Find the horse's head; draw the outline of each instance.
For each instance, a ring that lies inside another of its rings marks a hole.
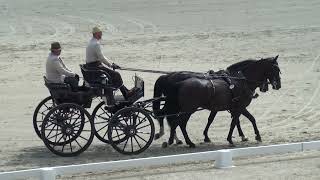
[[[262,81],[266,83],[262,83],[262,87],[264,86],[264,88],[261,88],[260,86],[260,90],[267,90],[267,83],[265,82],[269,81],[272,86],[272,88],[277,90],[281,88],[281,81],[280,74],[281,72],[277,61],[278,57],[278,55],[274,57],[265,58],[260,60],[260,62],[263,62],[265,68],[264,81]]]
[[[260,91],[265,92],[268,90],[268,83],[272,84],[273,89],[277,89],[277,90],[281,88],[280,69],[277,62],[278,56],[274,57],[266,58],[262,58],[261,60],[255,60],[251,59],[242,61],[234,64],[228,67],[227,70],[230,74],[234,74],[236,72],[242,72],[242,73],[249,83],[249,87],[253,89],[257,88],[255,87],[260,87]]]

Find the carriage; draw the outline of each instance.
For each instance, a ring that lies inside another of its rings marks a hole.
[[[51,83],[44,77],[45,84],[51,94],[41,101],[35,109],[33,117],[33,125],[36,133],[42,140],[48,149],[59,156],[76,156],[83,152],[89,147],[93,140],[94,136],[103,142],[109,144],[117,151],[125,155],[138,154],[146,150],[152,142],[155,134],[155,129],[152,117],[153,113],[148,109],[156,98],[143,101],[137,101],[144,96],[144,80],[135,74],[134,79],[134,85],[138,90],[136,94],[126,100],[122,96],[114,95],[116,90],[112,85],[111,77],[103,71],[99,70],[88,69],[85,65],[80,65],[83,76],[84,83],[75,90],[72,89],[69,84],[63,83]],[[95,107],[91,114],[86,110],[92,106],[93,99],[99,99],[100,103]],[[107,100],[110,93],[114,96],[115,104],[109,105]]]
[[[58,155],[65,156],[76,156],[87,149],[95,136],[103,142],[111,144],[114,149],[123,154],[137,154],[142,152],[150,146],[155,135],[155,130],[152,117],[158,119],[160,126],[160,132],[156,137],[163,135],[163,117],[167,117],[171,129],[168,143],[173,144],[176,126],[180,126],[186,142],[191,147],[195,147],[188,136],[186,126],[191,114],[205,108],[211,111],[204,133],[206,143],[209,139],[207,133],[209,127],[218,111],[229,110],[232,115],[232,121],[227,139],[230,145],[234,145],[232,139],[232,134],[236,124],[240,136],[245,139],[239,123],[239,116],[243,114],[248,117],[253,126],[257,141],[262,141],[253,116],[246,109],[254,97],[255,88],[259,87],[262,92],[267,91],[268,84],[272,84],[272,89],[279,90],[281,86],[280,69],[277,62],[278,56],[257,60],[247,60],[236,63],[227,68],[227,74],[211,73],[180,72],[158,78],[154,87],[154,98],[142,101],[138,101],[144,94],[144,80],[135,75],[135,86],[139,91],[135,95],[126,100],[120,96],[115,96],[116,101],[111,108],[107,103],[111,103],[107,99],[116,89],[112,87],[112,83],[108,75],[102,71],[86,69],[85,65],[80,65],[86,86],[82,86],[76,91],[72,90],[68,84],[59,84],[49,83],[45,78],[45,84],[48,88],[51,95],[43,100],[35,110],[33,119],[34,127],[38,135],[42,139],[49,150]],[[165,97],[162,89],[172,90],[167,83],[160,85],[162,81],[168,81],[167,77],[171,77],[171,84],[179,84],[178,91],[173,91]],[[85,109],[91,107],[93,98],[102,98],[101,103],[96,106],[92,114]],[[148,70],[126,68],[124,69],[146,72],[161,72]],[[216,91],[217,84],[212,81],[221,82],[219,87],[224,90]],[[160,113],[161,102],[165,102]],[[175,102],[178,95],[181,101]],[[204,93],[203,89],[212,89]],[[226,95],[220,100],[221,94]],[[230,80],[235,79],[235,84]],[[170,101],[170,106],[165,103]],[[153,105],[153,110],[148,110]],[[208,108],[208,104],[213,105]],[[212,100],[216,103],[211,104]]]

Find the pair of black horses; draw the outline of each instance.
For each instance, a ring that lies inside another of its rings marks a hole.
[[[182,143],[176,136],[176,128],[179,126],[187,144],[191,147],[195,147],[195,145],[190,139],[186,130],[187,123],[191,115],[199,109],[206,109],[211,111],[206,127],[203,133],[205,137],[204,142],[210,142],[208,135],[208,130],[218,111],[223,111],[228,110],[231,114],[232,119],[227,139],[230,145],[234,145],[232,138],[233,131],[236,125],[243,141],[247,140],[242,132],[239,120],[241,114],[247,117],[251,122],[253,126],[257,141],[262,141],[257,127],[255,118],[250,114],[246,108],[251,103],[256,88],[260,87],[260,91],[266,92],[269,84],[271,84],[273,89],[277,90],[281,88],[280,69],[277,62],[278,56],[275,57],[263,58],[259,60],[247,60],[236,63],[230,66],[222,73],[217,73],[211,72],[205,74],[185,71],[179,72],[175,72],[160,76],[157,80],[154,87],[154,98],[165,96],[165,102],[162,108],[160,101],[153,101],[153,111],[160,125],[160,132],[156,134],[155,138],[159,139],[164,133],[163,121],[166,116],[170,129],[170,135],[168,143],[170,146],[176,138],[177,143]]]

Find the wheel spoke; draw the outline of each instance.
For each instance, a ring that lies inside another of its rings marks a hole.
[[[147,117],[145,117],[140,121],[139,122],[136,126],[138,126],[143,123],[146,122]]]
[[[55,142],[57,142],[57,134],[56,134],[55,138]],[[57,125],[57,133],[58,131],[59,129]]]
[[[52,132],[53,130],[56,126],[56,124],[51,130],[48,135],[49,136]]]
[[[98,124],[96,125],[101,124],[109,123],[109,121],[102,121],[100,122],[96,122],[93,124]]]
[[[52,137],[48,137],[49,135],[45,137],[48,139],[48,140],[53,138],[57,139],[53,142],[59,142],[57,140],[58,136],[62,134],[62,132],[58,133],[54,135],[50,136]],[[61,137],[63,137],[62,135]],[[60,139],[59,138],[59,140],[60,140]]]
[[[124,150],[125,149],[127,144],[129,140],[129,138],[126,138],[126,141],[124,146],[122,150],[123,152]]]
[[[108,114],[108,113],[105,109],[101,107],[100,109],[106,114]],[[100,113],[100,115],[101,115],[101,114]]]
[[[133,139],[134,138],[130,137],[131,141],[131,152],[134,152],[133,147]]]
[[[109,116],[108,118],[97,115],[96,115],[96,119],[98,119],[97,117],[99,117],[99,118],[105,120],[100,122],[106,122],[104,121],[109,122],[109,118],[110,120]]]
[[[105,110],[104,112],[98,115],[95,116],[105,119],[103,118],[106,118],[101,115],[107,115],[109,119],[110,118],[112,117],[108,114],[110,113],[107,113]]]
[[[119,131],[123,129],[117,129],[115,128],[116,131],[119,137]],[[124,132],[123,133],[124,135]],[[122,134],[121,133],[121,135],[122,135]]]
[[[71,140],[69,144],[70,144],[71,154],[73,152],[72,147]],[[70,138],[69,139],[70,141]]]
[[[134,135],[134,138],[138,145],[140,149],[142,148],[140,144]]]
[[[121,140],[120,137],[121,136],[126,134],[124,133],[119,134],[117,131],[117,135],[112,137],[113,138],[119,137],[118,138],[118,140]]]
[[[137,133],[149,135],[152,133],[143,132],[137,131]]]
[[[120,117],[119,119],[119,123],[120,121],[124,121],[127,126],[128,126],[128,122],[126,121],[128,121],[128,117]],[[123,120],[120,120],[121,119]]]
[[[87,140],[85,141],[89,141],[89,140],[85,138],[80,135],[78,136],[81,137],[81,138]]]
[[[52,125],[59,126],[59,125],[53,122],[49,122],[51,123],[50,125],[48,121],[48,124],[46,124],[45,128],[47,128],[51,126]]]
[[[65,144],[63,144],[62,147],[61,151],[63,152],[64,150]]]
[[[83,148],[77,140],[76,138],[75,141],[78,145],[80,148],[81,150]]]
[[[77,122],[79,123],[73,123],[72,126],[75,127],[79,127],[81,124],[81,122]]]
[[[42,104],[48,109],[50,108],[45,104],[47,103]]]
[[[137,128],[137,130],[139,130],[146,127],[151,126],[149,123],[148,125],[147,125]]]
[[[106,131],[103,136],[104,139],[106,135],[107,135],[108,131]]]
[[[100,131],[109,125],[110,124],[108,124],[104,126],[97,131],[98,133]]]
[[[62,135],[57,142],[56,140],[55,143],[59,143],[60,141],[64,136]],[[57,139],[57,136],[56,137]]]
[[[86,129],[82,130],[82,131],[87,132],[91,132],[91,130],[84,130]]]
[[[41,112],[38,112],[38,114],[40,114],[44,116],[47,115],[43,112],[45,111]]]
[[[147,141],[143,138],[137,134],[135,135],[142,140],[147,143]]]
[[[77,118],[71,117],[70,118],[70,122],[69,122],[72,126],[73,125],[80,119],[80,121],[83,120],[79,118],[82,116],[80,114]],[[75,121],[71,124],[71,120],[73,120]]]

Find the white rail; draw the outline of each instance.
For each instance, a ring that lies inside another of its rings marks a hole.
[[[203,161],[214,160],[214,166],[217,168],[228,168],[233,167],[232,162],[232,157],[247,157],[260,155],[289,153],[290,152],[299,152],[309,150],[320,150],[320,141],[313,141],[309,142],[304,142],[298,143],[284,144],[265,146],[242,148],[218,150],[219,151],[212,151],[165,156],[145,158],[125,160],[96,163],[84,164],[78,165],[62,166],[43,168],[26,170],[18,171],[6,172],[0,173],[0,179],[12,180],[24,178],[39,178],[43,180],[55,180],[57,175],[71,175],[80,173],[97,172],[105,172],[111,170],[117,170],[134,168],[148,166],[158,166],[162,165],[182,163],[198,161]]]

